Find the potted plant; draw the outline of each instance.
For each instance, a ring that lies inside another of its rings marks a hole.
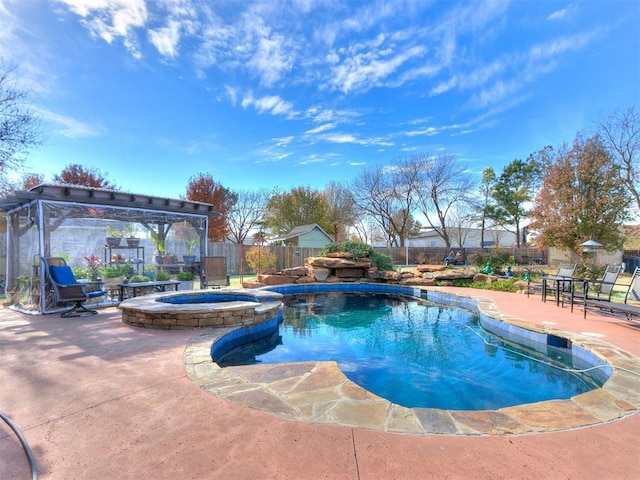
[[[127,243],[128,247],[138,247],[140,242],[140,238],[136,237],[134,233],[137,233],[137,226],[133,223],[128,223],[125,227],[123,233]]]
[[[111,225],[107,225],[107,244],[111,247],[120,247],[120,241],[122,238],[123,233],[119,230]]]
[[[149,278],[143,275],[134,275],[130,278],[129,279],[129,283],[141,283],[148,282],[149,280]]]
[[[161,271],[156,274],[156,281],[166,281],[170,280],[170,276],[168,272],[162,271]]]
[[[160,240],[160,238],[156,232],[152,230],[150,230],[150,235],[151,239],[156,245],[157,254],[160,256],[163,256],[165,252],[165,242],[164,240]],[[161,264],[163,262],[157,262]]]
[[[183,260],[185,264],[191,264],[195,263],[196,256],[192,254],[195,247],[198,243],[199,239],[197,238],[190,238],[185,240],[186,249],[187,251],[187,255],[183,255]]]
[[[193,290],[194,277],[193,273],[184,271],[177,274],[177,280],[181,282],[178,286],[178,290]]]

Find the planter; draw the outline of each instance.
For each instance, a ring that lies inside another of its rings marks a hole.
[[[136,237],[128,237],[130,238],[126,238],[127,245],[130,247],[138,247],[140,242],[140,239]]]
[[[195,263],[196,256],[194,255],[183,255],[183,260],[185,264],[189,265]]]
[[[120,245],[121,239],[122,238],[116,237],[106,237],[106,241],[108,246],[113,247],[117,247]]]
[[[194,282],[193,280],[189,281],[180,281],[180,283],[178,285],[178,289],[179,291],[186,290],[193,290],[193,286]]]

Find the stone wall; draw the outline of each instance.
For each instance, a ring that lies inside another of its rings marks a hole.
[[[416,286],[421,285],[425,286],[434,285],[438,282],[458,280],[472,281],[474,276],[473,271],[465,269],[452,269],[442,265],[421,265],[410,271],[399,272],[395,271],[380,271],[374,266],[369,258],[365,257],[355,260],[349,252],[335,252],[323,257],[307,257],[304,261],[304,266],[279,271],[273,270],[266,271],[257,276],[257,284],[244,283],[244,287],[268,286],[288,284],[352,282],[372,282],[389,283]]]

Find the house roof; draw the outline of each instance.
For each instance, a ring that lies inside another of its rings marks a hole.
[[[303,225],[294,227],[289,233],[276,237],[268,239],[271,241],[284,241],[292,239],[300,236],[310,232],[315,229],[319,229],[327,238],[332,239],[319,225],[314,223],[314,224]]]

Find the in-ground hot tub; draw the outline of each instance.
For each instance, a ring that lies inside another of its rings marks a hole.
[[[222,291],[211,291],[207,290],[183,292],[166,292],[137,297],[123,301],[119,306],[122,312],[122,322],[141,327],[172,329],[203,327],[226,327],[258,325],[277,318],[280,314],[281,301],[282,297],[280,293],[263,290],[252,290],[242,289],[234,290],[226,289]]]

